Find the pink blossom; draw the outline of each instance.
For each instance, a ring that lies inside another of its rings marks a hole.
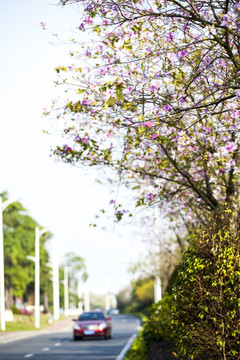
[[[101,74],[99,75],[104,75],[105,73],[105,71],[102,67],[99,72]]]
[[[42,22],[40,22],[40,26],[41,26],[43,30],[46,30],[46,23]]]
[[[236,144],[235,143],[232,143],[228,144],[225,148],[225,149],[228,153],[232,153],[233,152],[238,148]]]
[[[85,23],[89,24],[93,24],[93,21],[91,17],[89,16],[87,16],[84,20]]]
[[[154,123],[149,121],[147,122],[146,123],[145,121],[144,126],[149,127],[155,126],[154,125]]]

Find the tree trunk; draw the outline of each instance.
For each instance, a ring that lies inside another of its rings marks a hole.
[[[6,279],[5,284],[5,288],[6,304],[6,308],[7,310],[11,310],[12,304],[12,298],[11,294],[12,296],[11,281],[11,277],[10,275],[6,275],[5,278]]]

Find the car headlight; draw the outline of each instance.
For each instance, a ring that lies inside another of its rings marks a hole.
[[[76,330],[80,330],[81,328],[81,326],[77,323],[75,323],[74,328]]]
[[[102,330],[106,328],[106,326],[107,326],[105,322],[103,322],[98,326],[99,330]]]

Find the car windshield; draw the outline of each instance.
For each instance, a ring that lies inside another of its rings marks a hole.
[[[78,320],[82,321],[91,320],[101,320],[105,319],[105,317],[103,313],[99,312],[86,312],[82,314],[81,314],[78,319]]]

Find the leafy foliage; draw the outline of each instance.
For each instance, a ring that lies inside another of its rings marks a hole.
[[[215,214],[210,218],[206,227],[200,228],[192,239],[189,248],[185,253],[177,276],[174,295],[174,309],[172,319],[172,323],[178,336],[178,343],[180,356],[186,355],[192,359],[202,353],[208,354],[208,359],[239,359],[240,333],[240,252],[240,228],[239,215],[235,210],[225,209]]]

